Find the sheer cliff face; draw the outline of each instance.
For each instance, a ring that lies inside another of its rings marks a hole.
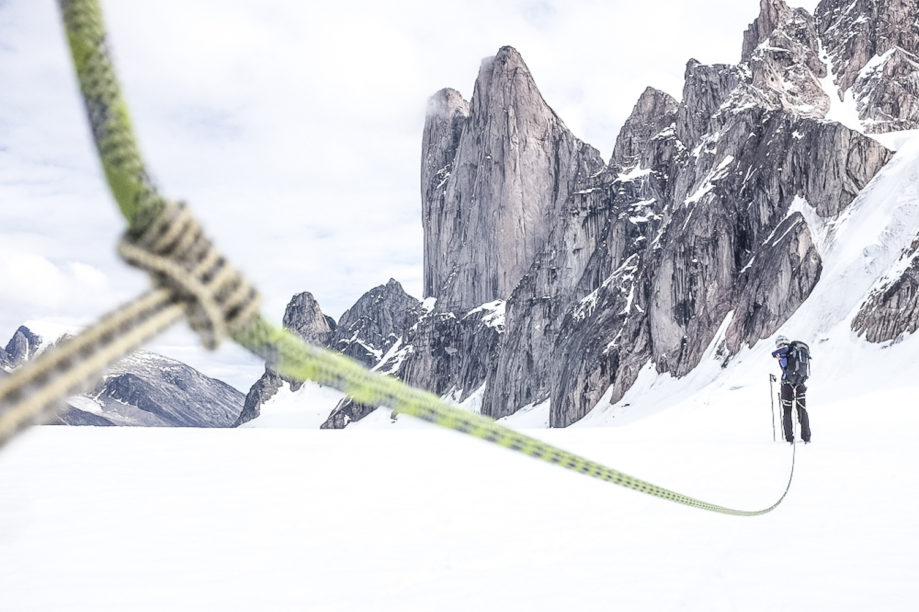
[[[480,168],[487,155],[520,145],[519,132],[494,130],[492,117],[505,115],[508,108],[547,108],[533,88],[515,86],[514,72],[483,67],[468,114],[457,95],[441,107],[453,109],[437,122],[429,116],[425,134],[451,134],[447,146],[423,152],[427,160],[455,146],[457,154],[444,172],[422,171],[426,210],[450,211],[436,226],[425,216],[426,242],[443,262],[439,267],[426,260],[426,289],[438,298],[438,310],[458,313],[496,297],[506,298],[506,324],[490,365],[482,411],[499,418],[525,405],[551,399],[551,425],[561,427],[582,418],[612,386],[611,401],[619,400],[645,364],[680,377],[693,369],[721,325],[727,325],[721,353],[727,359],[745,345],[772,334],[808,296],[821,275],[821,262],[806,224],[793,206],[808,206],[824,218],[840,213],[890,157],[890,152],[876,142],[841,125],[823,120],[833,102],[822,87],[832,70],[822,59],[831,45],[818,19],[779,0],[762,0],[761,13],[744,35],[740,65],[710,65],[688,62],[682,102],[650,88],[643,93],[618,138],[608,167],[597,171],[583,162],[567,164],[579,173],[542,172],[540,190],[540,215],[527,217],[508,191],[507,155],[496,165]],[[507,232],[500,216],[510,208],[518,219],[529,219],[526,237],[514,236],[515,262],[529,258],[529,265],[495,285],[494,266],[509,271],[493,254],[484,219],[498,232]],[[493,285],[494,293],[472,289],[474,279]],[[562,125],[551,114],[542,113],[540,125]],[[441,190],[430,197],[434,176]],[[467,355],[462,362],[482,360],[481,355]],[[476,150],[475,164],[466,156]]]
[[[449,88],[436,93],[430,102],[423,135],[421,179],[424,237],[424,288],[426,304],[388,297],[383,306],[368,298],[359,310],[386,323],[361,326],[366,341],[385,354],[380,358],[355,342],[342,321],[327,340],[381,371],[455,400],[481,396],[481,412],[499,418],[550,399],[550,426],[565,426],[577,421],[601,401],[618,402],[645,366],[680,377],[693,370],[716,337],[715,354],[727,361],[741,349],[773,334],[811,293],[820,278],[823,266],[805,217],[832,219],[842,213],[892,155],[874,139],[826,118],[842,99],[855,102],[865,132],[917,127],[916,0],[823,0],[814,16],[776,0],[761,0],[761,12],[744,34],[738,65],[687,63],[681,101],[650,87],[643,92],[619,135],[607,165],[592,148],[577,140],[543,100],[519,53],[506,46],[481,66],[471,103]],[[852,327],[874,341],[919,328],[918,247],[904,254],[903,276],[878,286]],[[376,408],[343,402],[324,426],[341,427]]]
[[[859,116],[867,131],[876,133],[919,128],[919,18],[919,0],[822,0],[816,10],[816,21],[828,62],[836,77],[835,86],[840,101],[850,95],[856,104]]]
[[[552,223],[577,181],[587,177],[604,167],[597,151],[576,139],[542,98],[529,71],[518,52],[507,46],[482,64],[469,108],[455,92],[448,90],[435,95],[430,106],[423,137],[422,193],[425,229],[424,295],[438,298],[438,310],[462,310],[508,296],[531,265],[537,252],[543,247]]]

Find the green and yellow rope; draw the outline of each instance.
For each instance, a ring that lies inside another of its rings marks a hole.
[[[740,510],[704,501],[659,486],[592,461],[503,426],[490,418],[458,409],[433,394],[409,386],[393,378],[371,372],[357,362],[335,352],[307,344],[289,332],[273,325],[258,314],[239,319],[227,328],[233,340],[268,361],[282,376],[302,381],[308,380],[338,389],[362,404],[392,407],[397,413],[409,415],[595,478],[676,503],[727,515],[750,516],[765,514],[778,506],[788,493],[794,473],[794,451],[786,489],[774,504],[759,510]],[[139,152],[107,48],[104,24],[98,0],[60,0],[61,10],[80,85],[102,166],[113,194],[135,237],[143,233],[168,208],[151,182]],[[110,317],[92,329],[93,338],[110,338],[118,334],[132,336],[132,341],[177,317],[178,309],[166,289],[156,289],[147,300],[156,305],[152,314],[141,306],[132,307],[147,314],[139,319]],[[22,394],[23,388],[56,372],[82,354],[78,347],[62,358],[39,364],[38,375],[28,365],[15,374],[25,385],[7,384],[6,397],[0,386],[0,404]],[[18,429],[51,401],[46,393],[25,408],[8,409],[1,414],[16,415],[0,420],[0,444],[4,439],[4,430]],[[155,263],[149,266],[161,285],[163,269],[177,275],[192,275],[196,269],[174,272],[179,266]],[[180,287],[199,287],[198,280],[179,278]],[[91,347],[101,344],[92,339],[76,346]],[[132,325],[145,328],[141,335]],[[59,387],[72,388],[70,382]]]

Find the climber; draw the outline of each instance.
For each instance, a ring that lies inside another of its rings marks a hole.
[[[810,373],[810,355],[808,345],[800,341],[790,341],[784,336],[780,335],[776,340],[776,349],[771,355],[777,359],[782,370],[781,387],[781,401],[783,409],[783,425],[785,440],[790,443],[794,444],[794,436],[792,422],[792,406],[796,405],[799,422],[801,427],[801,438],[805,443],[809,443],[811,439],[811,433],[808,414],[806,408],[806,387],[805,383]]]

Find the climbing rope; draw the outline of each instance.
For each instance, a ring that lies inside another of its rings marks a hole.
[[[599,479],[680,504],[729,515],[750,516],[768,513],[781,503],[789,491],[794,472],[794,449],[788,482],[782,495],[771,506],[757,510],[740,510],[703,501],[647,482],[502,426],[492,419],[456,408],[435,395],[371,371],[339,353],[305,343],[285,329],[277,328],[258,314],[258,294],[218,253],[183,204],[168,203],[152,185],[136,144],[127,112],[107,49],[104,25],[97,0],[59,0],[66,31],[98,153],[113,195],[130,228],[118,248],[124,260],[151,273],[154,289],[101,320],[98,324],[33,360],[0,382],[0,446],[29,424],[49,420],[63,399],[95,380],[104,368],[185,315],[206,346],[214,348],[225,334],[263,359],[284,377],[334,387],[362,404],[391,407],[396,413],[409,415]]]

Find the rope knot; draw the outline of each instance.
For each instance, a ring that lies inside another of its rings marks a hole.
[[[126,233],[119,243],[118,252],[126,262],[150,273],[156,285],[170,290],[177,300],[185,303],[189,323],[207,348],[214,349],[223,337],[246,324],[259,311],[260,299],[257,291],[226,260],[215,248],[184,203],[167,202],[160,212],[140,235],[136,236]]]

